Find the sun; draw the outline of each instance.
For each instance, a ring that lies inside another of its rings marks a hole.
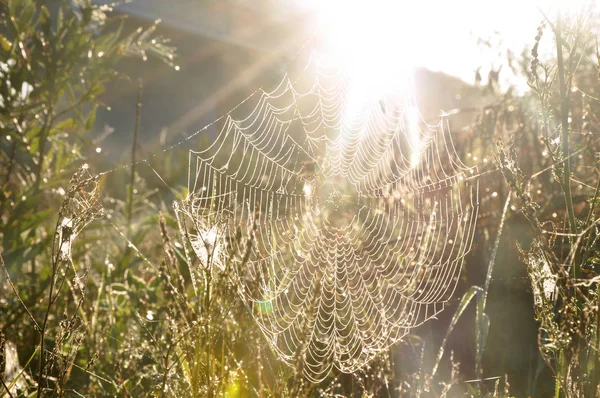
[[[362,95],[378,94],[382,91],[405,86],[405,80],[415,66],[413,55],[417,50],[409,38],[414,27],[410,8],[405,2],[384,0],[360,1],[326,0],[324,1],[314,0],[313,5],[316,11],[318,44],[324,60],[344,72],[360,88]]]

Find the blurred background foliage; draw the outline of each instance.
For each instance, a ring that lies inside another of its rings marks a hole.
[[[112,173],[98,176],[93,170],[102,166],[89,160],[100,149],[100,139],[91,135],[106,87],[125,80],[138,88],[137,110],[131,116],[133,149],[126,164],[136,164],[144,89],[137,75],[118,72],[126,56],[139,63],[151,56],[175,70],[173,46],[157,33],[156,23],[137,29],[124,29],[123,17],[111,13],[111,8],[86,2],[10,0],[0,2],[0,231],[2,266],[0,285],[0,396],[310,396],[597,396],[600,371],[600,318],[598,308],[600,261],[598,237],[598,118],[600,93],[597,51],[591,23],[584,13],[559,20],[547,18],[540,25],[530,53],[525,53],[516,63],[533,90],[522,97],[498,90],[491,75],[487,90],[494,100],[457,112],[449,118],[459,155],[469,166],[484,163],[481,179],[481,213],[473,249],[467,260],[456,298],[444,313],[355,375],[334,374],[319,386],[308,383],[293,369],[283,365],[275,358],[224,272],[213,272],[189,251],[188,227],[180,207],[185,194],[182,171],[188,170],[186,150],[178,147],[132,167],[119,167]],[[556,59],[540,60],[536,51],[539,40],[558,41]],[[228,255],[243,253],[252,243],[252,238],[230,236]],[[475,117],[465,126],[455,121],[467,112]],[[165,147],[160,142],[147,151],[158,154]],[[198,146],[207,144],[207,137],[197,139]],[[475,97],[485,88],[469,92]]]

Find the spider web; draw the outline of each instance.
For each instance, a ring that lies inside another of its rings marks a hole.
[[[410,330],[437,315],[454,292],[464,259],[471,247],[478,209],[478,169],[464,165],[457,155],[444,118],[434,127],[421,121],[414,96],[401,94],[369,95],[344,74],[314,55],[299,78],[284,77],[273,91],[256,91],[254,105],[242,119],[228,114],[213,144],[202,150],[189,152],[188,196],[176,210],[193,222],[192,247],[204,266],[216,266],[223,270],[230,266],[240,296],[278,356],[290,366],[301,366],[306,377],[314,383],[323,380],[333,368],[352,374],[391,345],[402,339]]]

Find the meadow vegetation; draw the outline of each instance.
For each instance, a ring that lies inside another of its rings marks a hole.
[[[213,267],[210,256],[198,256],[189,238],[195,223],[186,207],[182,170],[187,171],[187,153],[178,148],[148,161],[171,186],[167,189],[147,167],[135,166],[137,128],[132,131],[133,151],[127,167],[110,165],[118,170],[101,176],[87,157],[100,144],[90,133],[105,85],[118,78],[139,87],[139,103],[143,103],[142,82],[118,72],[117,63],[125,57],[156,57],[172,66],[176,50],[150,26],[124,34],[121,17],[88,2],[62,2],[50,9],[33,0],[0,1],[0,381],[0,397],[41,396],[273,397],[286,396],[419,396],[426,397],[483,396],[600,397],[600,54],[589,13],[565,16],[541,16],[537,35],[515,65],[532,90],[521,97],[494,87],[496,101],[477,110],[477,122],[453,133],[459,156],[472,166],[487,159],[481,177],[481,211],[474,250],[467,259],[455,300],[434,324],[420,329],[355,375],[335,374],[317,386],[307,382],[298,370],[279,362],[237,294],[227,260],[223,267]],[[244,256],[253,245],[253,236],[228,236],[225,257]],[[502,335],[519,313],[530,317],[530,323],[520,325],[523,342],[505,340]],[[553,58],[545,59],[537,53],[540,41],[557,42]],[[509,355],[510,344],[519,344],[532,350]],[[511,308],[510,294],[526,297]]]

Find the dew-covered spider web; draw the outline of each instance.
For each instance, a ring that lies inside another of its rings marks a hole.
[[[443,117],[437,125],[428,125],[421,119],[411,90],[373,95],[315,55],[298,78],[285,77],[273,91],[258,90],[243,117],[226,116],[212,145],[190,153],[187,199],[177,208],[178,214],[191,220],[195,230],[190,232],[192,247],[203,265],[229,271],[241,297],[277,355],[290,366],[301,366],[306,377],[314,383],[324,379],[334,367],[341,372],[353,373],[419,325],[436,316],[454,292],[464,258],[471,248],[478,208],[478,169],[466,167],[458,156]]]

